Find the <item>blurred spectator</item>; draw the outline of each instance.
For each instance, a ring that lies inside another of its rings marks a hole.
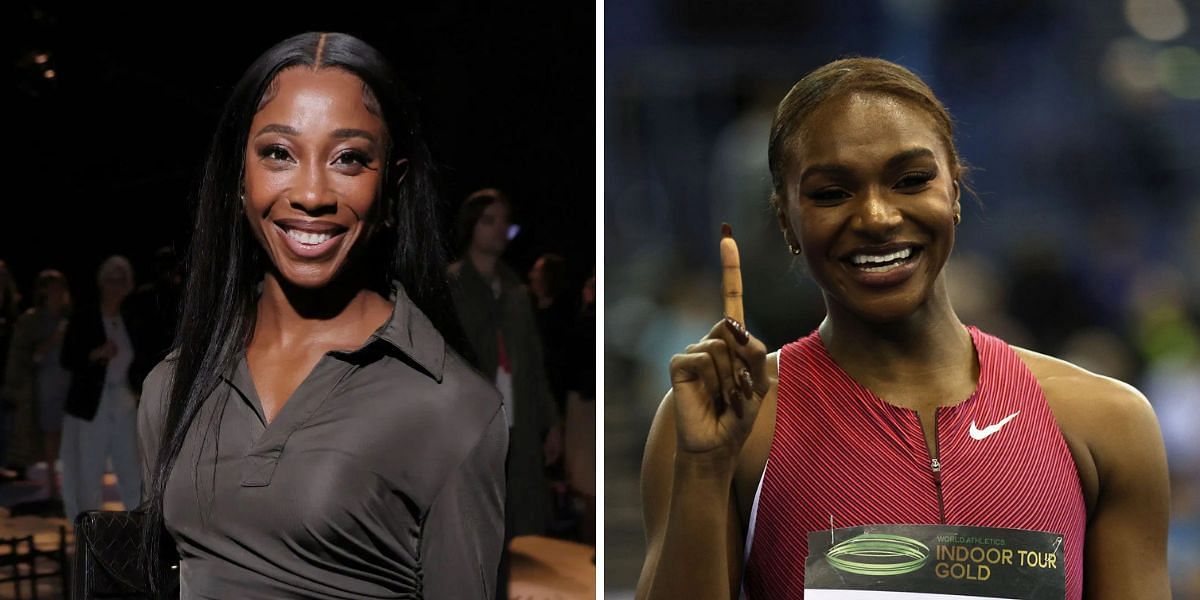
[[[130,263],[123,256],[111,256],[100,265],[97,278],[100,291],[100,306],[82,308],[74,312],[66,332],[60,361],[73,375],[67,397],[60,455],[63,462],[63,498],[67,518],[72,521],[79,512],[98,509],[102,506],[103,479],[106,461],[111,457],[122,502],[129,509],[140,504],[141,488],[140,460],[137,452],[136,419],[137,402],[129,371],[137,353],[127,326],[130,320],[122,313],[122,304],[134,288],[134,275]]]
[[[0,259],[0,325],[5,324],[11,325],[15,318],[21,298],[16,282],[4,261]]]
[[[596,410],[595,327],[596,282],[594,273],[583,285],[581,310],[571,327],[569,354],[570,358],[566,374],[566,400],[564,424],[564,462],[570,490],[584,502],[580,538],[584,543],[594,543],[596,510],[596,456],[595,452],[597,419]]]
[[[773,336],[765,342],[780,346],[808,333],[824,316],[824,307],[816,287],[808,283],[803,260],[797,260],[789,267],[780,261],[781,251],[786,246],[778,221],[770,212],[767,200],[772,192],[768,171],[767,143],[777,102],[788,91],[788,86],[753,75],[739,78],[730,91],[736,115],[718,130],[713,145],[708,181],[712,219],[703,231],[691,232],[700,235],[706,253],[713,252],[711,264],[717,264],[715,255],[720,223],[729,223],[738,240],[747,302],[745,308],[747,327],[761,335]]]
[[[969,252],[956,253],[949,260],[946,269],[946,284],[956,312],[963,323],[973,325],[1014,345],[1029,348],[1034,348],[1033,339],[1024,326],[1010,315],[1004,301],[1006,296],[1005,281],[983,257]],[[970,226],[964,224],[960,229]]]
[[[1061,357],[1065,360],[1090,371],[1126,382],[1132,383],[1137,381],[1137,363],[1130,349],[1117,333],[1104,327],[1091,327],[1079,331],[1071,335],[1064,344]]]
[[[558,254],[548,253],[538,258],[529,272],[529,286],[533,301],[539,333],[542,341],[547,375],[555,401],[561,414],[565,407],[567,373],[571,360],[569,353],[572,329],[576,314],[575,304],[565,298],[567,269],[565,259]]]
[[[6,364],[6,356],[9,348],[14,326],[18,312],[18,306],[20,299],[16,284],[4,261],[0,259],[0,365]],[[15,407],[11,402],[0,396],[0,481],[24,478],[24,470],[22,465],[10,465],[9,448],[13,429],[12,414]],[[3,386],[5,374],[0,369],[0,386]],[[9,469],[10,466],[18,466],[15,470]]]
[[[1179,269],[1164,265],[1144,265],[1133,285],[1128,305],[1136,347],[1145,364],[1142,388],[1153,405],[1161,425],[1172,478],[1172,516],[1170,525],[1168,554],[1175,598],[1191,598],[1200,596],[1200,445],[1196,441],[1196,423],[1200,423],[1200,325],[1189,309],[1188,284]]]
[[[1144,361],[1149,365],[1188,361],[1200,355],[1200,330],[1189,312],[1186,283],[1182,274],[1178,269],[1164,265],[1144,265],[1135,281],[1128,303],[1135,342]]]
[[[134,344],[138,351],[130,368],[130,381],[135,392],[140,394],[143,381],[153,367],[166,356],[174,338],[182,286],[182,273],[174,250],[168,246],[156,250],[153,266],[153,280],[139,287],[125,301],[121,312],[130,318],[130,322],[126,324]]]
[[[34,305],[17,320],[6,364],[2,397],[18,406],[14,439],[22,441],[17,446],[26,448],[25,453],[31,457],[26,463],[31,464],[37,459],[45,460],[47,465],[47,509],[53,514],[62,513],[62,504],[55,467],[58,458],[66,397],[72,375],[60,365],[60,354],[69,314],[70,302],[69,289],[65,277],[57,270],[44,270],[35,279]]]
[[[545,373],[543,353],[529,294],[518,277],[501,259],[508,242],[511,208],[508,198],[499,190],[486,189],[471,193],[460,209],[457,229],[461,258],[450,266],[451,289],[456,310],[481,372],[495,382],[503,397],[510,430],[507,466],[506,540],[519,535],[545,534],[551,515],[551,494],[543,467],[558,460],[561,452],[561,424]],[[507,542],[497,585],[497,597],[507,598],[508,555]]]
[[[1036,238],[1021,241],[1016,249],[1016,256],[1008,276],[1007,305],[1015,317],[1032,335],[1032,350],[1061,356],[1063,345],[1072,333],[1093,323],[1091,301],[1081,293],[1080,273],[1068,267],[1057,246]]]

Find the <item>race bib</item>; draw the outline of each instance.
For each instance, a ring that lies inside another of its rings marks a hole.
[[[809,554],[805,566],[805,600],[982,600],[1062,600],[1065,596],[1065,569],[1061,534],[1026,530],[940,525],[874,525],[809,532]]]

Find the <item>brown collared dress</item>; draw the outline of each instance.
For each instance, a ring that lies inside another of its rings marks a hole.
[[[364,346],[352,352],[331,352],[324,355],[270,424],[266,422],[244,355],[207,400],[190,429],[167,485],[164,500],[164,520],[181,556],[181,599],[375,598],[492,598],[504,531],[505,461],[508,433],[499,392],[446,344],[437,330],[397,286],[393,316]],[[139,413],[139,437],[147,476],[161,440],[165,407],[174,361],[170,356],[147,376]]]

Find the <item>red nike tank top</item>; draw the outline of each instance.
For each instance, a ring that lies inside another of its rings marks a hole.
[[[748,533],[742,591],[750,599],[803,598],[808,532],[836,528],[876,524],[945,524],[1037,530],[1063,534],[1067,600],[1081,599],[1086,512],[1075,464],[1034,375],[1005,342],[971,327],[970,332],[981,366],[976,392],[960,405],[937,408],[936,425],[940,471],[935,473],[917,412],[888,404],[854,380],[833,361],[816,332],[783,347],[780,353],[776,426],[765,470],[755,499]]]

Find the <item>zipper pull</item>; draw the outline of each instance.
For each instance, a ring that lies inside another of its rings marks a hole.
[[[945,508],[942,491],[941,464],[939,458],[931,458],[930,467],[932,472],[934,481],[938,505],[939,523],[946,524],[945,512]]]

